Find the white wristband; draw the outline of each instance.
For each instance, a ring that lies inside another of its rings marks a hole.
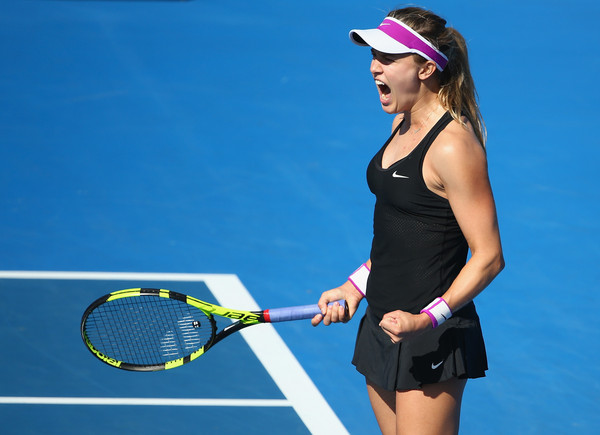
[[[366,295],[367,287],[367,282],[370,272],[370,270],[365,262],[354,272],[349,276],[349,280],[360,293],[364,296]]]
[[[432,322],[434,329],[452,316],[452,313],[448,305],[444,299],[439,297],[432,302],[419,312],[422,313],[426,313],[430,318]]]

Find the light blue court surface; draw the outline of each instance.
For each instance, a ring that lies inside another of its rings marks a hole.
[[[115,370],[94,360],[81,343],[78,330],[81,313],[93,299],[110,291],[154,283],[213,301],[239,294],[193,277],[234,276],[252,303],[264,308],[314,303],[322,291],[340,284],[369,255],[373,199],[365,182],[365,165],[389,135],[391,118],[381,112],[369,71],[370,54],[348,42],[348,30],[375,26],[398,3],[383,1],[339,1],[321,2],[0,0],[0,271],[0,363],[0,418],[3,434],[149,433],[317,433],[323,422],[340,425],[326,433],[377,434],[362,379],[350,363],[358,320],[328,328],[295,322],[231,338],[185,368],[148,376]],[[424,4],[447,18],[466,38],[488,132],[488,156],[508,268],[476,301],[482,319],[490,367],[487,378],[469,382],[463,403],[462,434],[597,434],[600,397],[600,321],[593,311],[600,302],[600,240],[597,229],[600,198],[596,185],[600,143],[596,130],[600,34],[597,23],[600,7],[596,1],[435,1]],[[305,390],[284,380],[306,374],[310,400],[328,415],[305,410],[295,398]],[[27,271],[106,273],[99,280],[32,273]],[[268,366],[285,354],[286,377]]]

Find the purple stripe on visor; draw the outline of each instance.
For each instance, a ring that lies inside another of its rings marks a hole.
[[[387,17],[377,29],[381,31],[403,45],[412,50],[435,62],[438,66],[441,71],[446,67],[448,60],[445,55],[433,47],[430,43],[425,41],[418,33],[400,21]]]

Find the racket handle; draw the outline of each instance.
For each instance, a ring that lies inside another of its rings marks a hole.
[[[309,319],[320,313],[321,315],[321,310],[316,303],[311,305],[298,306],[283,308],[269,309],[264,311],[263,314],[266,322],[270,323],[305,319]],[[342,300],[337,301],[342,307],[346,308],[346,302]],[[333,306],[336,302],[328,303],[329,306]]]

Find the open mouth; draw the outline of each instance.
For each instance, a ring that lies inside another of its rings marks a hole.
[[[388,85],[381,81],[376,79],[375,82],[376,85],[380,94],[380,98],[383,100],[387,100],[389,97],[390,92],[391,94],[391,90]]]
[[[379,80],[375,80],[375,82],[381,93],[382,93],[386,94],[390,92],[390,88],[383,82]]]

